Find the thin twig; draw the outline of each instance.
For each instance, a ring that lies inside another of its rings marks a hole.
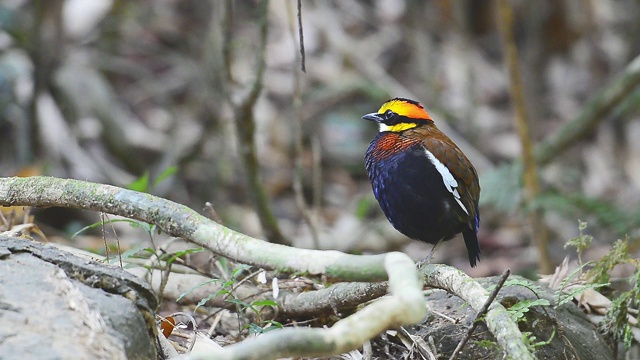
[[[2,222],[3,227],[0,227],[0,230],[7,230],[11,228],[11,224],[10,223],[7,219],[2,211],[0,211],[0,219]]]
[[[167,250],[170,246],[170,245],[180,238],[175,237],[164,244],[159,248],[153,248],[153,252],[149,259],[147,260],[148,264],[145,264],[145,267],[150,269],[157,266],[160,271],[160,281],[158,295],[158,303],[162,304],[164,300],[164,290],[166,287],[170,273],[172,272],[172,261],[162,261],[162,255],[168,254]],[[150,276],[153,276],[153,271],[150,271]]]
[[[319,213],[321,213],[322,197],[322,154],[321,143],[317,134],[313,134],[311,140],[312,167],[312,182],[313,196],[312,207]]]
[[[403,336],[405,339],[403,343],[406,341],[410,346],[405,345],[410,351],[417,350],[423,359],[432,360],[436,360],[438,355],[436,351],[435,355],[432,350],[424,340],[420,337],[412,335],[403,327],[400,327],[398,331],[398,337],[402,339]]]
[[[311,210],[305,199],[303,189],[303,174],[304,170],[303,163],[303,136],[302,125],[303,121],[302,94],[300,74],[294,70],[294,81],[293,104],[295,115],[294,138],[295,138],[294,157],[293,188],[297,206],[303,218],[309,227],[311,235],[314,250],[319,248],[319,239],[316,222],[314,218]],[[293,26],[289,26],[293,38],[295,36]],[[298,11],[300,11],[300,2],[298,2]],[[288,12],[291,8],[287,7]],[[300,17],[300,12],[297,16]]]
[[[222,53],[224,70],[226,77],[226,81],[230,84],[234,83],[233,76],[231,69],[232,47],[232,41],[231,40],[233,36],[233,0],[226,0],[224,8],[224,19],[222,29],[223,40],[222,41]]]
[[[302,9],[301,0],[297,0],[297,9],[298,13],[297,14],[299,34],[300,53],[301,57],[300,62],[301,60],[301,71],[306,73],[306,67],[305,62],[306,54],[305,56],[304,39],[303,31],[302,16]]]
[[[498,293],[503,286],[510,274],[510,269],[506,269],[503,274],[500,280],[488,298],[483,306],[480,310],[476,315],[474,320],[472,324],[469,328],[465,336],[458,344],[456,348],[449,359],[450,360],[455,360],[466,344],[471,337],[476,328],[479,323],[479,319],[484,316],[495,299]]]
[[[224,223],[221,218],[217,213],[214,208],[212,203],[207,201],[204,206],[203,211],[208,218],[222,225],[224,225]]]
[[[228,311],[229,310],[225,310],[223,311],[218,313],[213,319],[211,326],[210,326],[208,331],[207,334],[211,337],[214,335],[216,327],[220,323],[222,316],[224,316]]]
[[[291,241],[284,236],[280,230],[276,218],[270,205],[267,193],[260,176],[260,170],[255,142],[255,126],[254,107],[263,88],[263,81],[266,64],[265,60],[268,32],[268,0],[262,0],[260,4],[260,33],[259,48],[257,52],[257,66],[255,79],[247,96],[237,104],[233,104],[235,115],[235,125],[238,138],[239,149],[246,175],[248,190],[255,206],[262,227],[268,240],[273,243],[291,245]]]
[[[507,63],[510,79],[510,93],[515,109],[516,115],[514,119],[517,132],[522,146],[523,174],[526,206],[531,204],[540,193],[540,188],[537,165],[534,157],[533,143],[529,127],[525,100],[519,68],[518,53],[512,29],[513,23],[513,13],[510,5],[507,0],[498,0],[499,23],[504,42],[505,62]],[[544,222],[544,216],[541,209],[530,209],[529,218],[533,238],[538,250],[539,262],[539,268],[542,273],[551,273],[552,267],[548,247],[548,230]]]
[[[110,226],[111,224],[112,231],[116,240],[116,243],[118,256],[120,267],[123,268],[122,253],[119,238],[117,234],[116,230],[113,224],[113,220],[112,222],[108,215],[108,214],[103,213],[103,217],[104,215],[109,221]]]
[[[105,214],[103,213],[101,213],[101,231],[103,243],[104,243],[105,251],[106,256],[105,257],[107,263],[109,263],[109,253],[108,246],[105,233]]]

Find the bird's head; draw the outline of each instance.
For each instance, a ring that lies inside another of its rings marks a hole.
[[[424,108],[419,102],[413,100],[402,98],[395,98],[384,103],[377,112],[364,115],[362,119],[373,121],[379,124],[380,132],[386,131],[389,132],[401,132],[425,124],[434,122]]]

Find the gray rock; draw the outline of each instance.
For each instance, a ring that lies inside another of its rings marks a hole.
[[[154,311],[157,301],[151,288],[143,281],[119,268],[80,258],[51,246],[24,239],[0,236],[0,359],[10,358],[23,359],[156,359]]]

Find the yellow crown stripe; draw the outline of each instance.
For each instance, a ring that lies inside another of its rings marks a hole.
[[[431,120],[430,116],[424,108],[420,105],[418,105],[404,101],[394,99],[382,105],[382,107],[378,110],[378,114],[383,114],[385,111],[390,110],[399,115],[415,119],[424,119]]]

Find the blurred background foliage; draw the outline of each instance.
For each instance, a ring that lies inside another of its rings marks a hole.
[[[259,1],[173,0],[1,0],[0,9],[0,176],[40,174],[81,179],[123,186],[135,183],[152,193],[200,210],[208,201],[226,226],[265,239],[242,160],[248,149],[238,132],[255,125],[254,140],[261,186],[283,236],[294,245],[363,253],[401,250],[421,259],[431,246],[408,240],[390,227],[373,198],[363,164],[363,153],[377,129],[359,117],[378,108],[383,101],[396,96],[414,98],[426,105],[439,127],[461,146],[481,174],[481,243],[484,255],[474,275],[500,273],[506,266],[520,272],[537,269],[537,257],[526,215],[533,208],[544,209],[552,263],[558,264],[567,253],[562,244],[578,234],[578,218],[587,221],[595,243],[584,258],[602,256],[616,239],[629,235],[633,252],[638,253],[640,232],[640,67],[634,59],[640,54],[640,3],[636,0],[604,0],[510,1],[514,12],[514,32],[532,136],[537,149],[564,128],[581,127],[574,139],[539,160],[542,195],[523,207],[519,163],[521,148],[513,123],[514,113],[494,0],[437,0],[301,1],[306,73],[301,72],[296,1],[275,0],[268,3],[264,78],[251,117],[238,110],[254,85],[260,63],[261,9]],[[35,214],[47,233],[65,235],[95,220],[98,215],[50,209]],[[461,238],[440,247],[434,258],[470,271]],[[598,95],[615,87],[622,78],[626,87],[605,110],[591,106]],[[577,119],[586,113],[596,119],[584,127]]]

